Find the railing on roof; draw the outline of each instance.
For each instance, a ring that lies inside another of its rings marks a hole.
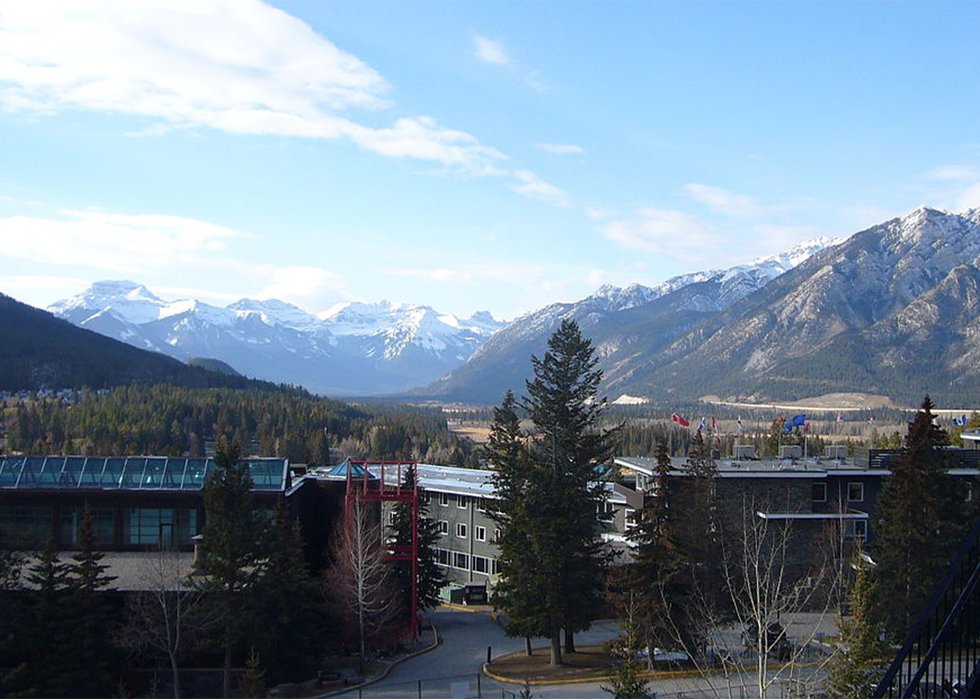
[[[909,634],[904,645],[875,690],[874,699],[897,697],[943,696],[980,697],[980,518],[978,518],[957,554],[929,604]]]
[[[0,488],[20,489],[98,489],[195,491],[202,489],[207,476],[214,468],[214,460],[209,458],[139,457],[31,456],[0,456]],[[282,490],[285,486],[288,464],[284,458],[245,458],[252,480],[252,490],[261,491]]]

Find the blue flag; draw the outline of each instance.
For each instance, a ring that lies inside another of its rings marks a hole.
[[[787,426],[794,427],[801,427],[805,426],[806,422],[806,414],[798,414],[786,422]]]

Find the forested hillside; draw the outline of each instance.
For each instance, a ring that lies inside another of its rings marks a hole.
[[[361,408],[312,395],[300,389],[256,388],[245,390],[185,388],[162,384],[149,386],[134,384],[105,393],[85,392],[80,402],[71,405],[56,399],[18,401],[4,409],[9,450],[34,454],[154,455],[204,455],[206,444],[222,436],[238,440],[252,455],[286,457],[295,462],[325,465],[330,462],[330,447],[338,457],[386,459],[409,459],[439,464],[475,465],[471,444],[450,433],[441,411],[402,406]]]
[[[253,383],[246,379],[188,366],[161,354],[141,350],[78,327],[0,293],[0,390],[11,391],[46,388],[103,388],[135,382],[150,383],[164,382],[191,387],[244,387]]]

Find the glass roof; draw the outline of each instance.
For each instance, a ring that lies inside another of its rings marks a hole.
[[[193,491],[202,489],[206,476],[215,469],[214,459],[157,457],[0,456],[0,488],[33,489],[100,489]],[[243,460],[248,466],[255,491],[276,491],[284,489],[288,464],[287,460],[276,458],[251,458]]]

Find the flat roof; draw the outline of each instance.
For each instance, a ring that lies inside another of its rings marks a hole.
[[[147,456],[112,457],[74,456],[7,456],[0,456],[0,489],[37,490],[103,490],[200,491],[208,474],[214,470],[216,465],[213,458],[195,458]],[[252,491],[279,491],[285,488],[289,460],[280,458],[255,457],[242,460],[248,467],[252,480]]]

